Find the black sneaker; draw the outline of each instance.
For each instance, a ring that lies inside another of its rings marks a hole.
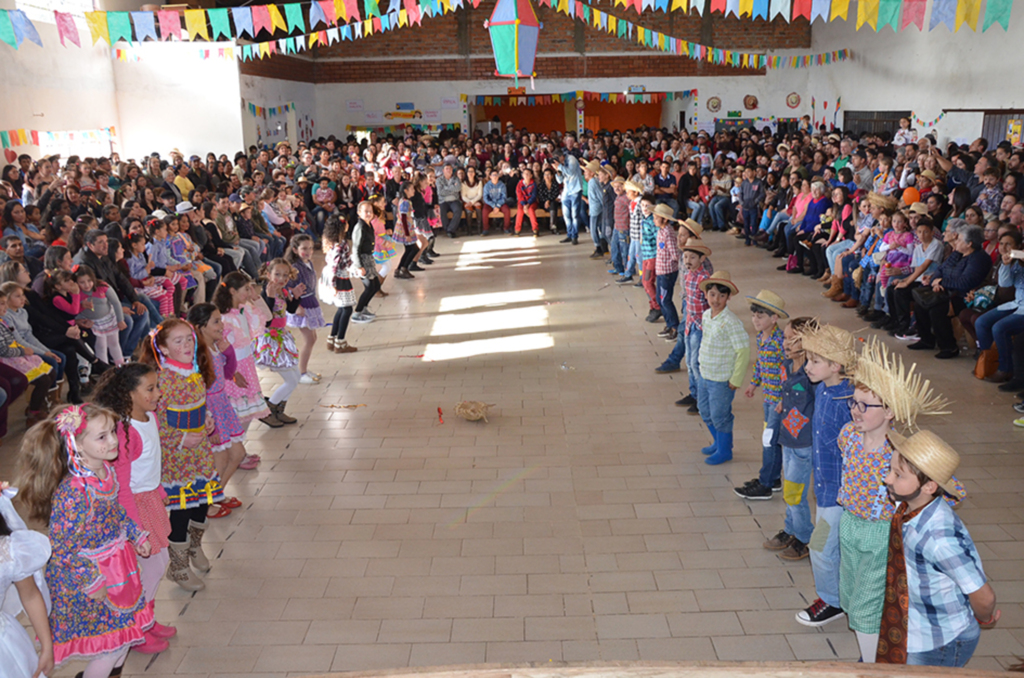
[[[649,323],[655,323],[659,321],[662,315],[660,310],[654,310],[652,309],[646,317],[645,321]]]
[[[809,607],[801,611],[796,614],[796,620],[803,625],[811,627],[818,627],[823,626],[828,623],[845,617],[845,613],[840,608],[829,605],[819,598],[814,601]]]
[[[697,405],[695,404],[691,404],[687,410],[687,413],[691,415],[699,415],[700,413]]]
[[[629,277],[623,276],[625,277],[620,278],[615,281],[616,284],[620,285],[627,284],[635,282],[634,281],[632,276],[627,276]]]
[[[750,500],[769,500],[773,497],[772,489],[761,484],[760,479],[754,479],[743,486],[734,488],[735,494],[742,498]]]
[[[772,485],[772,491],[774,492],[778,492],[782,491],[782,483],[781,479],[777,481]]]
[[[780,551],[788,547],[795,540],[795,536],[788,534],[785,530],[781,530],[774,536],[763,543],[763,548],[773,551]]]
[[[678,405],[685,406],[696,405],[696,398],[691,394],[689,394],[677,402]]]
[[[571,237],[567,237],[563,239],[558,242],[565,244],[566,243],[570,243],[572,242],[572,238]]]

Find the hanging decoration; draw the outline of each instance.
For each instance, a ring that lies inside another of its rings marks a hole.
[[[108,141],[117,135],[114,126],[91,130],[55,131],[28,130],[24,129],[0,130],[0,145],[4,149],[28,145],[40,146],[42,142],[57,143],[65,143],[79,141]]]
[[[716,113],[721,110],[721,99],[716,96],[712,96],[707,100],[706,106],[709,112]]]
[[[484,22],[484,26],[489,32],[496,65],[495,75],[514,78],[516,88],[520,77],[528,77],[532,80],[535,75],[534,68],[540,26],[530,0],[498,0],[489,20]]]
[[[801,98],[799,94],[794,91],[787,96],[786,101],[787,106],[791,109],[795,109],[798,108],[801,102]]]
[[[250,101],[242,99],[243,107],[253,116],[265,119],[286,113],[290,111],[296,110],[296,104],[292,102],[277,106],[270,107],[258,105]]]
[[[558,94],[528,96],[524,95],[504,96],[476,95],[474,104],[482,106],[535,106],[571,102],[590,101],[631,104],[642,103],[659,103],[665,101],[681,100],[687,98],[696,99],[697,89],[677,92],[647,92],[643,93],[574,91]]]
[[[408,131],[435,133],[443,131],[459,131],[463,128],[460,123],[429,124],[402,124],[391,126],[369,126],[347,125],[345,130],[350,132],[355,131],[376,132],[379,134],[391,134],[404,135]],[[413,357],[423,357],[421,356],[410,356]]]
[[[940,113],[938,117],[930,121],[923,120],[918,117],[915,112],[911,112],[910,117],[913,121],[915,126],[920,128],[929,129],[933,127],[944,119],[946,112]]]

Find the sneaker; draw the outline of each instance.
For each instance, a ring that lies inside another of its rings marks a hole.
[[[375,319],[363,313],[354,313],[351,318],[351,322],[358,324],[366,324],[371,322]]]
[[[772,485],[772,491],[774,492],[778,492],[782,491],[782,483],[781,479],[777,481]]]
[[[661,337],[665,337],[669,335],[671,333],[672,329],[673,328],[666,327],[657,333],[657,336]]]
[[[910,342],[920,342],[920,337],[916,333],[909,332],[905,333],[897,333],[896,338],[901,341]]]
[[[663,364],[656,368],[655,369],[655,374],[666,374],[673,373],[681,371],[681,367],[677,366],[673,367],[667,364]]]
[[[669,343],[675,343],[678,338],[678,331],[674,328],[670,328],[668,333],[662,336],[665,341]]]
[[[784,531],[786,530],[781,530],[774,536],[763,543],[763,548],[773,551],[780,551],[788,547],[796,538]]]
[[[650,310],[649,314],[646,316],[645,321],[649,323],[656,323],[661,319],[662,315],[660,310]]]
[[[781,559],[789,561],[798,561],[809,557],[809,551],[807,545],[794,537],[789,546],[778,554]]]
[[[362,312],[364,316],[366,316],[372,319],[374,319],[377,317],[375,313],[371,312],[368,308]]]
[[[642,288],[643,286],[643,285],[642,281],[637,281],[633,286],[638,288]]]
[[[698,406],[695,404],[691,404],[687,410],[687,413],[691,415],[698,415],[700,414]]]
[[[1014,426],[1020,428],[1024,428],[1024,417],[1013,420],[1013,424]]]
[[[633,276],[624,276],[615,281],[616,284],[621,285],[633,283]]]
[[[350,353],[358,351],[357,347],[349,345],[346,340],[335,340],[334,353]]]
[[[803,625],[813,627],[819,627],[831,622],[845,617],[845,613],[840,608],[829,605],[819,598],[814,601],[812,605],[796,614],[796,620]]]
[[[678,405],[685,406],[696,405],[697,402],[695,396],[691,394],[689,394],[677,402]]]
[[[1017,412],[1023,414],[1024,414],[1024,401],[1023,401],[1013,405],[1013,409]]]
[[[299,383],[309,385],[318,383],[316,379],[314,379],[312,375],[308,373],[303,373],[300,377]]]
[[[734,493],[739,497],[750,500],[770,500],[773,495],[772,488],[762,485],[759,479],[754,479],[743,486],[734,488]]]

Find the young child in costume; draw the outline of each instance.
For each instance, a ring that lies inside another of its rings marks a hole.
[[[414,202],[416,194],[416,190],[412,182],[406,181],[401,184],[396,204],[396,220],[393,235],[395,242],[404,245],[404,251],[399,261],[397,269],[394,275],[395,279],[411,279],[415,277],[409,272],[409,267],[414,263],[414,259],[419,252],[419,238],[416,227]],[[487,223],[488,219],[483,222]]]
[[[92,330],[96,338],[95,351],[98,359],[112,365],[121,365],[124,361],[119,338],[119,331],[127,327],[124,321],[122,305],[115,291],[108,284],[97,280],[96,274],[88,265],[78,265],[73,274],[83,299],[82,309],[77,316],[92,322]]]
[[[212,567],[201,547],[207,524],[208,506],[224,500],[223,489],[215,467],[208,436],[213,427],[213,420],[207,411],[206,392],[216,377],[210,359],[191,325],[179,319],[169,319],[154,328],[143,350],[142,361],[158,369],[159,398],[156,412],[163,454],[161,482],[169,500],[171,531],[169,537],[170,563],[166,577],[188,591],[202,590],[206,586],[191,568],[207,573]]]
[[[322,237],[322,247],[325,254],[325,265],[322,271],[318,291],[321,300],[336,307],[330,334],[327,341],[327,349],[337,353],[350,353],[358,350],[345,339],[356,301],[349,271],[353,261],[351,245],[347,238],[348,224],[342,219],[332,216],[326,220]],[[415,244],[411,250],[414,255],[418,250]]]
[[[169,562],[168,539],[171,529],[165,504],[166,494],[161,485],[161,451],[158,426],[155,413],[159,396],[156,369],[151,365],[135,362],[105,372],[97,384],[93,399],[99,405],[115,413],[120,418],[115,428],[118,441],[118,455],[113,464],[118,483],[118,501],[132,520],[148,533],[151,552],[149,556],[139,559],[139,572],[146,604],[152,609],[160,582]],[[177,629],[154,622],[153,626],[147,630],[145,643],[134,648],[137,653],[154,654],[168,649],[167,639],[176,635]]]
[[[288,283],[287,288],[293,291],[302,286],[302,292],[296,295],[300,301],[295,313],[289,312],[287,316],[287,326],[298,329],[303,341],[299,354],[298,366],[300,374],[300,383],[313,384],[321,382],[321,374],[308,371],[308,365],[316,340],[318,330],[327,326],[316,295],[316,273],[312,263],[314,244],[312,237],[301,234],[292,237],[285,255],[285,260],[293,267],[298,275]]]
[[[34,678],[41,675],[51,675],[54,667],[53,647],[48,618],[49,598],[42,572],[52,552],[48,538],[39,532],[28,529],[11,502],[18,490],[0,482],[0,664],[6,678]],[[29,635],[16,618],[23,608],[40,643],[38,654]]]
[[[963,491],[952,475],[959,464],[959,455],[934,433],[924,430],[905,438],[893,432],[888,435],[895,450],[886,480],[889,496],[899,504],[891,522],[883,615],[877,653],[877,662],[962,667],[971,659],[980,637],[980,628],[992,628],[1000,618],[994,591],[986,579],[976,547],[960,519],[951,509],[947,498],[963,498]]]
[[[262,334],[255,342],[255,357],[257,365],[271,369],[282,377],[284,383],[276,389],[267,400],[267,405],[278,420],[285,424],[294,424],[298,420],[284,413],[288,399],[300,381],[296,345],[293,337],[286,327],[286,313],[295,314],[299,308],[301,295],[305,294],[305,286],[301,283],[289,289],[288,284],[296,275],[295,269],[284,259],[279,258],[267,263],[263,272],[266,278],[261,296],[273,315],[266,323]]]
[[[888,494],[885,478],[888,472],[893,449],[887,437],[895,421],[912,430],[919,415],[939,414],[946,401],[932,394],[929,383],[914,373],[914,366],[905,371],[902,359],[888,352],[885,346],[874,340],[866,346],[851,375],[855,389],[849,401],[852,421],[844,426],[838,437],[838,445],[842,455],[842,484],[836,501],[844,508],[839,527],[840,559],[840,604],[856,634],[863,662],[873,662],[876,655],[886,582],[886,561],[888,552],[890,524],[895,508]]]
[[[0,290],[0,362],[22,373],[27,382],[32,384],[32,391],[25,413],[28,427],[46,417],[47,397],[53,382],[51,365],[35,354],[32,348],[21,344],[16,340],[13,329],[3,317],[7,310],[7,296]]]
[[[189,310],[188,321],[200,335],[210,355],[216,379],[207,389],[207,407],[215,425],[209,439],[214,457],[214,462],[224,488],[247,455],[243,443],[245,431],[239,421],[226,392],[226,386],[235,376],[237,363],[233,346],[224,339],[224,326],[221,314],[213,304],[201,303],[194,306]],[[236,497],[229,497],[218,504],[216,511],[208,514],[210,518],[224,517],[243,505]]]
[[[261,329],[263,323],[248,304],[251,294],[251,280],[244,272],[236,271],[226,275],[218,286],[212,301],[222,315],[225,339],[234,349],[236,364],[235,376],[225,384],[225,389],[241,426],[245,428],[255,418],[274,429],[284,425],[270,411],[262,394],[256,369],[256,363],[252,348],[254,335]]]
[[[53,641],[54,662],[58,666],[71,659],[88,659],[83,678],[104,678],[118,674],[130,648],[145,642],[145,631],[153,625],[153,609],[146,604],[136,556],[149,557],[151,549],[147,534],[129,517],[118,501],[118,482],[111,462],[118,456],[118,441],[115,431],[117,414],[93,404],[68,406],[32,427],[24,436],[19,462],[21,497],[32,518],[48,524],[53,553],[46,567],[46,580],[53,605],[49,620]]]

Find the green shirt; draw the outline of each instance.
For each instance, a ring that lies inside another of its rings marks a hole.
[[[749,344],[750,338],[738,317],[726,308],[716,316],[712,316],[712,309],[705,311],[702,318],[703,334],[700,345],[698,360],[701,378],[711,381],[726,382],[739,389],[744,383],[745,373],[749,362],[750,352]]]

